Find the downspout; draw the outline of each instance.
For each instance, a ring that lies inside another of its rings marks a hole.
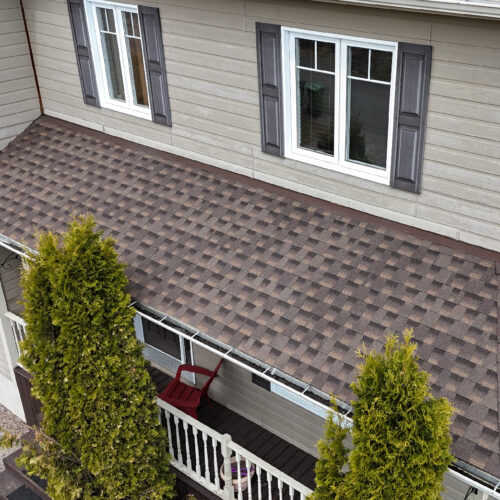
[[[20,2],[20,6],[26,34],[29,51],[30,58],[33,71],[34,78],[39,102],[40,111],[43,116],[44,112],[44,109],[38,80],[32,48],[25,13],[23,2],[23,0],[19,0]]]

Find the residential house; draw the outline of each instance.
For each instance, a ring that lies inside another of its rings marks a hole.
[[[500,156],[500,5],[497,1],[380,0],[171,0],[114,2],[89,0],[6,0],[0,10],[1,69],[0,137],[11,141],[0,154],[0,206],[3,216],[0,224],[1,402],[29,420],[25,378],[17,365],[17,341],[24,335],[19,283],[19,256],[33,246],[33,228],[63,229],[71,214],[93,212],[106,235],[112,236],[129,268],[130,290],[138,312],[135,327],[159,390],[185,361],[213,369],[221,357],[225,360],[209,391],[217,405],[201,407],[198,421],[159,401],[174,461],[183,483],[208,498],[231,498],[236,493],[218,478],[222,460],[233,454],[256,469],[244,497],[304,498],[313,486],[313,466],[331,393],[337,397],[342,412],[350,416],[351,383],[356,375],[359,347],[381,349],[387,332],[413,328],[422,367],[429,372],[433,394],[448,397],[457,410],[452,425],[454,462],[445,478],[444,499],[500,498],[499,392]],[[186,382],[204,384],[203,377],[186,374]]]

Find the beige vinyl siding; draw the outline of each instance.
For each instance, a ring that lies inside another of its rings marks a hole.
[[[218,375],[210,386],[210,396],[220,403],[314,456],[318,456],[316,444],[323,434],[324,419],[317,415],[283,398],[252,383],[252,377],[250,372],[228,361],[224,361]],[[220,359],[213,353],[196,345],[193,346],[194,364],[210,369],[214,369]],[[201,387],[207,378],[202,376],[197,376],[197,385]]]
[[[0,5],[0,150],[4,148],[13,138],[21,132],[35,119],[40,115],[40,110],[26,36],[19,0],[1,0]]]
[[[26,12],[46,113],[142,143],[390,219],[500,251],[500,230],[497,223],[500,218],[500,145],[500,21],[461,18],[295,0],[269,1],[235,0],[159,0],[139,3],[160,7],[173,122],[171,128],[105,109],[97,109],[83,103],[66,5],[63,0],[25,0]],[[417,195],[296,161],[274,157],[261,152],[255,38],[255,21],[267,22],[307,29],[376,39],[432,44],[433,58],[422,194]]]

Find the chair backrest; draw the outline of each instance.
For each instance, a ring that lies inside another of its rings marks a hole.
[[[223,360],[222,358],[220,361],[205,383],[201,391],[201,395],[203,396],[207,394],[210,385],[215,377],[216,377],[219,370],[222,364]]]

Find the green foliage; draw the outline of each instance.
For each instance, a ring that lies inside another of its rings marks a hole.
[[[345,418],[337,412],[337,406],[334,398],[332,398],[332,408],[329,412],[326,420],[324,438],[319,441],[317,446],[319,451],[320,457],[316,463],[315,469],[316,479],[316,488],[314,492],[311,496],[311,500],[327,500],[335,497],[337,487],[342,480],[344,476],[341,470],[347,460],[348,452],[348,448],[344,445],[344,441],[348,433],[348,429],[346,423]]]
[[[167,436],[158,421],[155,389],[147,371],[140,344],[134,336],[133,319],[135,312],[130,306],[130,296],[126,293],[127,279],[124,273],[124,264],[120,263],[112,239],[103,239],[100,232],[95,231],[95,223],[92,217],[73,220],[63,238],[49,232],[38,235],[38,254],[34,255],[22,277],[22,284],[28,335],[23,344],[22,364],[32,373],[33,394],[43,403],[43,421],[34,445],[25,448],[20,460],[30,474],[35,474],[48,480],[48,494],[55,499],[120,498],[147,499],[174,498],[174,479],[169,470],[170,458],[166,452]]]
[[[356,382],[351,385],[357,399],[353,402],[354,412],[352,433],[353,448],[348,457],[349,472],[339,479],[340,469],[339,452],[335,449],[331,463],[332,493],[329,498],[342,499],[386,499],[431,500],[440,498],[443,476],[453,457],[449,451],[451,440],[449,430],[452,408],[447,398],[435,399],[430,393],[427,373],[420,370],[414,353],[416,346],[411,340],[411,331],[407,330],[401,343],[394,334],[387,339],[384,353],[359,353],[364,361]],[[317,476],[318,490],[323,486],[321,482],[323,476]],[[324,453],[331,450],[319,448],[325,461]]]

